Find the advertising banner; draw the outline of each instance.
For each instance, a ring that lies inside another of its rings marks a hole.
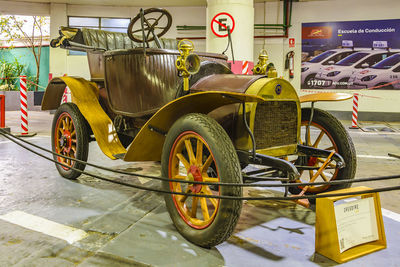
[[[365,89],[384,90],[400,89],[400,19],[393,20],[358,21],[336,22],[302,23],[302,50],[301,89]]]

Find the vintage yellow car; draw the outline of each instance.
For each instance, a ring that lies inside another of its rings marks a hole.
[[[178,231],[191,242],[203,247],[212,247],[226,240],[232,233],[239,218],[242,205],[242,200],[218,199],[206,197],[212,195],[242,197],[242,187],[183,183],[182,181],[196,181],[214,183],[230,183],[257,182],[262,177],[275,177],[298,185],[288,190],[293,194],[314,194],[334,189],[349,187],[349,183],[337,185],[301,186],[303,181],[323,181],[351,179],[355,176],[356,162],[354,146],[347,132],[337,119],[325,111],[315,108],[301,108],[301,102],[340,100],[348,97],[338,94],[322,94],[310,95],[299,98],[296,91],[288,81],[266,75],[236,75],[231,72],[226,55],[220,54],[195,52],[191,42],[160,38],[171,25],[171,15],[164,9],[152,8],[140,12],[130,23],[127,34],[88,29],[61,28],[59,38],[52,40],[51,46],[87,52],[91,76],[90,81],[77,77],[62,77],[52,79],[47,87],[42,105],[43,110],[56,109],[52,129],[52,141],[53,151],[61,155],[85,161],[88,156],[88,143],[95,139],[105,155],[112,159],[121,159],[125,161],[161,161],[162,176],[174,180],[162,182],[163,190],[188,193],[193,196],[165,194],[165,201],[170,216]],[[62,177],[76,179],[81,173],[68,167],[84,170],[85,164],[55,155],[56,160],[65,165],[55,165]],[[72,102],[59,105],[66,86],[71,90]],[[242,172],[250,164],[260,166],[256,171]],[[161,18],[168,22],[161,26]]]

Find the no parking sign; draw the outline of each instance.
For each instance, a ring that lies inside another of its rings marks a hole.
[[[211,29],[214,34],[218,37],[224,37],[228,36],[228,26],[231,34],[233,31],[235,26],[235,22],[231,14],[225,12],[221,12],[214,16],[212,20],[211,21]]]

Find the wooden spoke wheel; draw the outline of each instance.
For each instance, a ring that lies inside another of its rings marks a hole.
[[[52,131],[52,147],[54,152],[61,155],[80,160],[86,161],[88,154],[88,125],[86,121],[75,104],[71,103],[65,103],[58,108],[54,116]],[[61,176],[70,179],[76,179],[81,173],[68,167],[76,168],[80,170],[84,170],[86,164],[79,163],[71,159],[67,159],[56,155],[53,158],[64,165],[55,164]]]
[[[306,136],[306,129],[309,123],[311,111],[309,108],[302,109],[302,117],[300,139],[301,144],[307,144],[312,147],[338,152],[344,159],[346,166],[340,170],[336,165],[334,161],[330,161],[314,181],[315,182],[349,179],[353,179],[355,174],[356,166],[356,155],[354,146],[352,141],[346,130],[340,122],[333,116],[327,112],[317,109],[314,110],[314,114],[308,135]],[[305,194],[316,194],[328,191],[351,187],[351,183],[346,184],[332,185],[309,186]],[[296,165],[302,165],[320,168],[326,160],[325,158],[300,156],[296,161]],[[297,183],[309,182],[316,174],[318,170],[305,170],[300,172],[301,176]],[[304,187],[300,186],[296,188],[290,188],[289,191],[294,194],[298,194]]]
[[[211,165],[215,166],[215,160],[208,146],[202,137],[196,133],[188,131],[181,134],[176,140],[171,151],[169,166],[170,173],[170,177],[179,180],[209,182],[213,183],[221,181],[218,175],[218,170],[210,177],[207,172]],[[219,195],[219,187],[212,191],[208,185],[191,184],[175,182],[171,182],[170,187],[171,191],[198,194],[198,197],[188,197],[180,195],[173,195],[174,203],[184,221],[192,227],[198,229],[202,229],[208,226],[214,219],[219,206],[219,200],[214,198],[206,198],[205,195]]]
[[[76,158],[76,143],[77,143],[75,126],[70,115],[64,111],[58,118],[56,127],[55,138],[55,152],[72,158]],[[62,163],[71,167],[74,162],[70,159],[63,158],[61,157],[57,157],[57,160]],[[66,167],[60,166],[66,170],[70,169]]]
[[[170,216],[179,232],[191,242],[204,247],[212,247],[226,240],[231,234],[238,220],[242,203],[240,200],[225,200],[207,197],[220,195],[241,196],[242,192],[241,187],[232,187],[183,183],[179,181],[199,181],[211,183],[225,182],[234,183],[241,183],[241,170],[235,150],[228,136],[222,127],[214,120],[202,114],[189,114],[179,119],[171,128],[167,136],[162,153],[162,174],[177,181],[163,183],[164,189],[175,192],[195,194],[197,196],[186,196],[173,194],[164,196]]]

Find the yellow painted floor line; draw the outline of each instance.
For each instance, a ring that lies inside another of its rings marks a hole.
[[[68,226],[57,223],[43,218],[20,211],[14,211],[4,215],[0,215],[0,219],[20,226],[31,230],[64,240],[71,244],[80,240],[87,237],[88,235],[85,231]]]

